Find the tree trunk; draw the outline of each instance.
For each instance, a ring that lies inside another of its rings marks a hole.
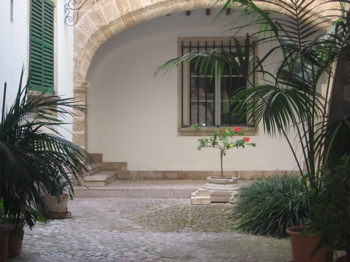
[[[344,54],[339,60],[337,65],[335,77],[334,84],[331,97],[330,106],[330,117],[331,119],[340,121],[345,119],[350,116],[350,58]]]

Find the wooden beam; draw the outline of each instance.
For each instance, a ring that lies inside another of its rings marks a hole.
[[[190,16],[191,15],[191,11],[186,11],[186,16]]]
[[[206,9],[206,15],[209,16],[210,14],[210,9]]]

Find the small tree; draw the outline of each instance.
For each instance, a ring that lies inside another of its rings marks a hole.
[[[197,149],[200,150],[203,148],[217,148],[220,152],[220,159],[221,177],[224,177],[223,170],[223,158],[226,154],[227,150],[235,148],[237,149],[240,147],[244,148],[246,146],[251,146],[255,147],[257,143],[249,143],[250,139],[249,137],[244,137],[240,139],[233,141],[233,136],[243,136],[244,132],[238,127],[232,128],[226,128],[224,132],[214,130],[212,136],[209,138],[205,138],[197,139],[200,143]],[[201,130],[198,124],[191,126],[194,128],[194,132],[197,133]]]

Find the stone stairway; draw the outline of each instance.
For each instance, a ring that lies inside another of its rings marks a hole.
[[[204,180],[165,179],[135,179],[131,173],[127,171],[127,163],[123,162],[104,162],[102,154],[90,154],[95,158],[96,166],[91,167],[90,173],[85,175],[84,180],[85,187],[75,187],[74,191],[75,197],[89,198],[186,198],[190,199],[191,193],[203,187],[206,181]]]
[[[102,154],[91,154],[94,159],[95,159],[96,165],[91,167],[91,169],[89,173],[85,175],[84,180],[84,185],[89,188],[92,187],[104,187],[106,186],[113,181],[117,179],[118,173],[125,172],[127,169],[127,163],[123,162],[105,162],[104,163]]]
[[[165,180],[161,179],[149,180],[123,180],[117,179],[103,187],[88,187],[90,188],[79,187],[75,188],[75,197],[82,198],[187,198],[190,202],[191,193],[201,188],[205,185],[206,181],[202,180]]]

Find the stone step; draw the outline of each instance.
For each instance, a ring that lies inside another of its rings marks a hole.
[[[127,163],[125,162],[100,162],[102,163],[96,162],[96,163],[88,167],[89,171],[89,172],[86,173],[85,176],[90,176],[100,172],[102,170],[111,170],[127,172]]]
[[[186,198],[190,199],[191,193],[203,187],[207,181],[204,180],[115,180],[104,187],[88,187],[90,188],[78,187],[75,188],[75,197],[88,198]]]
[[[95,163],[97,164],[90,165],[88,168],[89,171],[86,174],[85,172],[85,177],[90,176],[91,176],[97,173],[101,170],[100,165],[99,163]]]
[[[116,180],[117,176],[117,171],[115,170],[102,170],[92,175],[84,177],[84,182],[85,186],[90,187],[104,187],[113,181]]]

